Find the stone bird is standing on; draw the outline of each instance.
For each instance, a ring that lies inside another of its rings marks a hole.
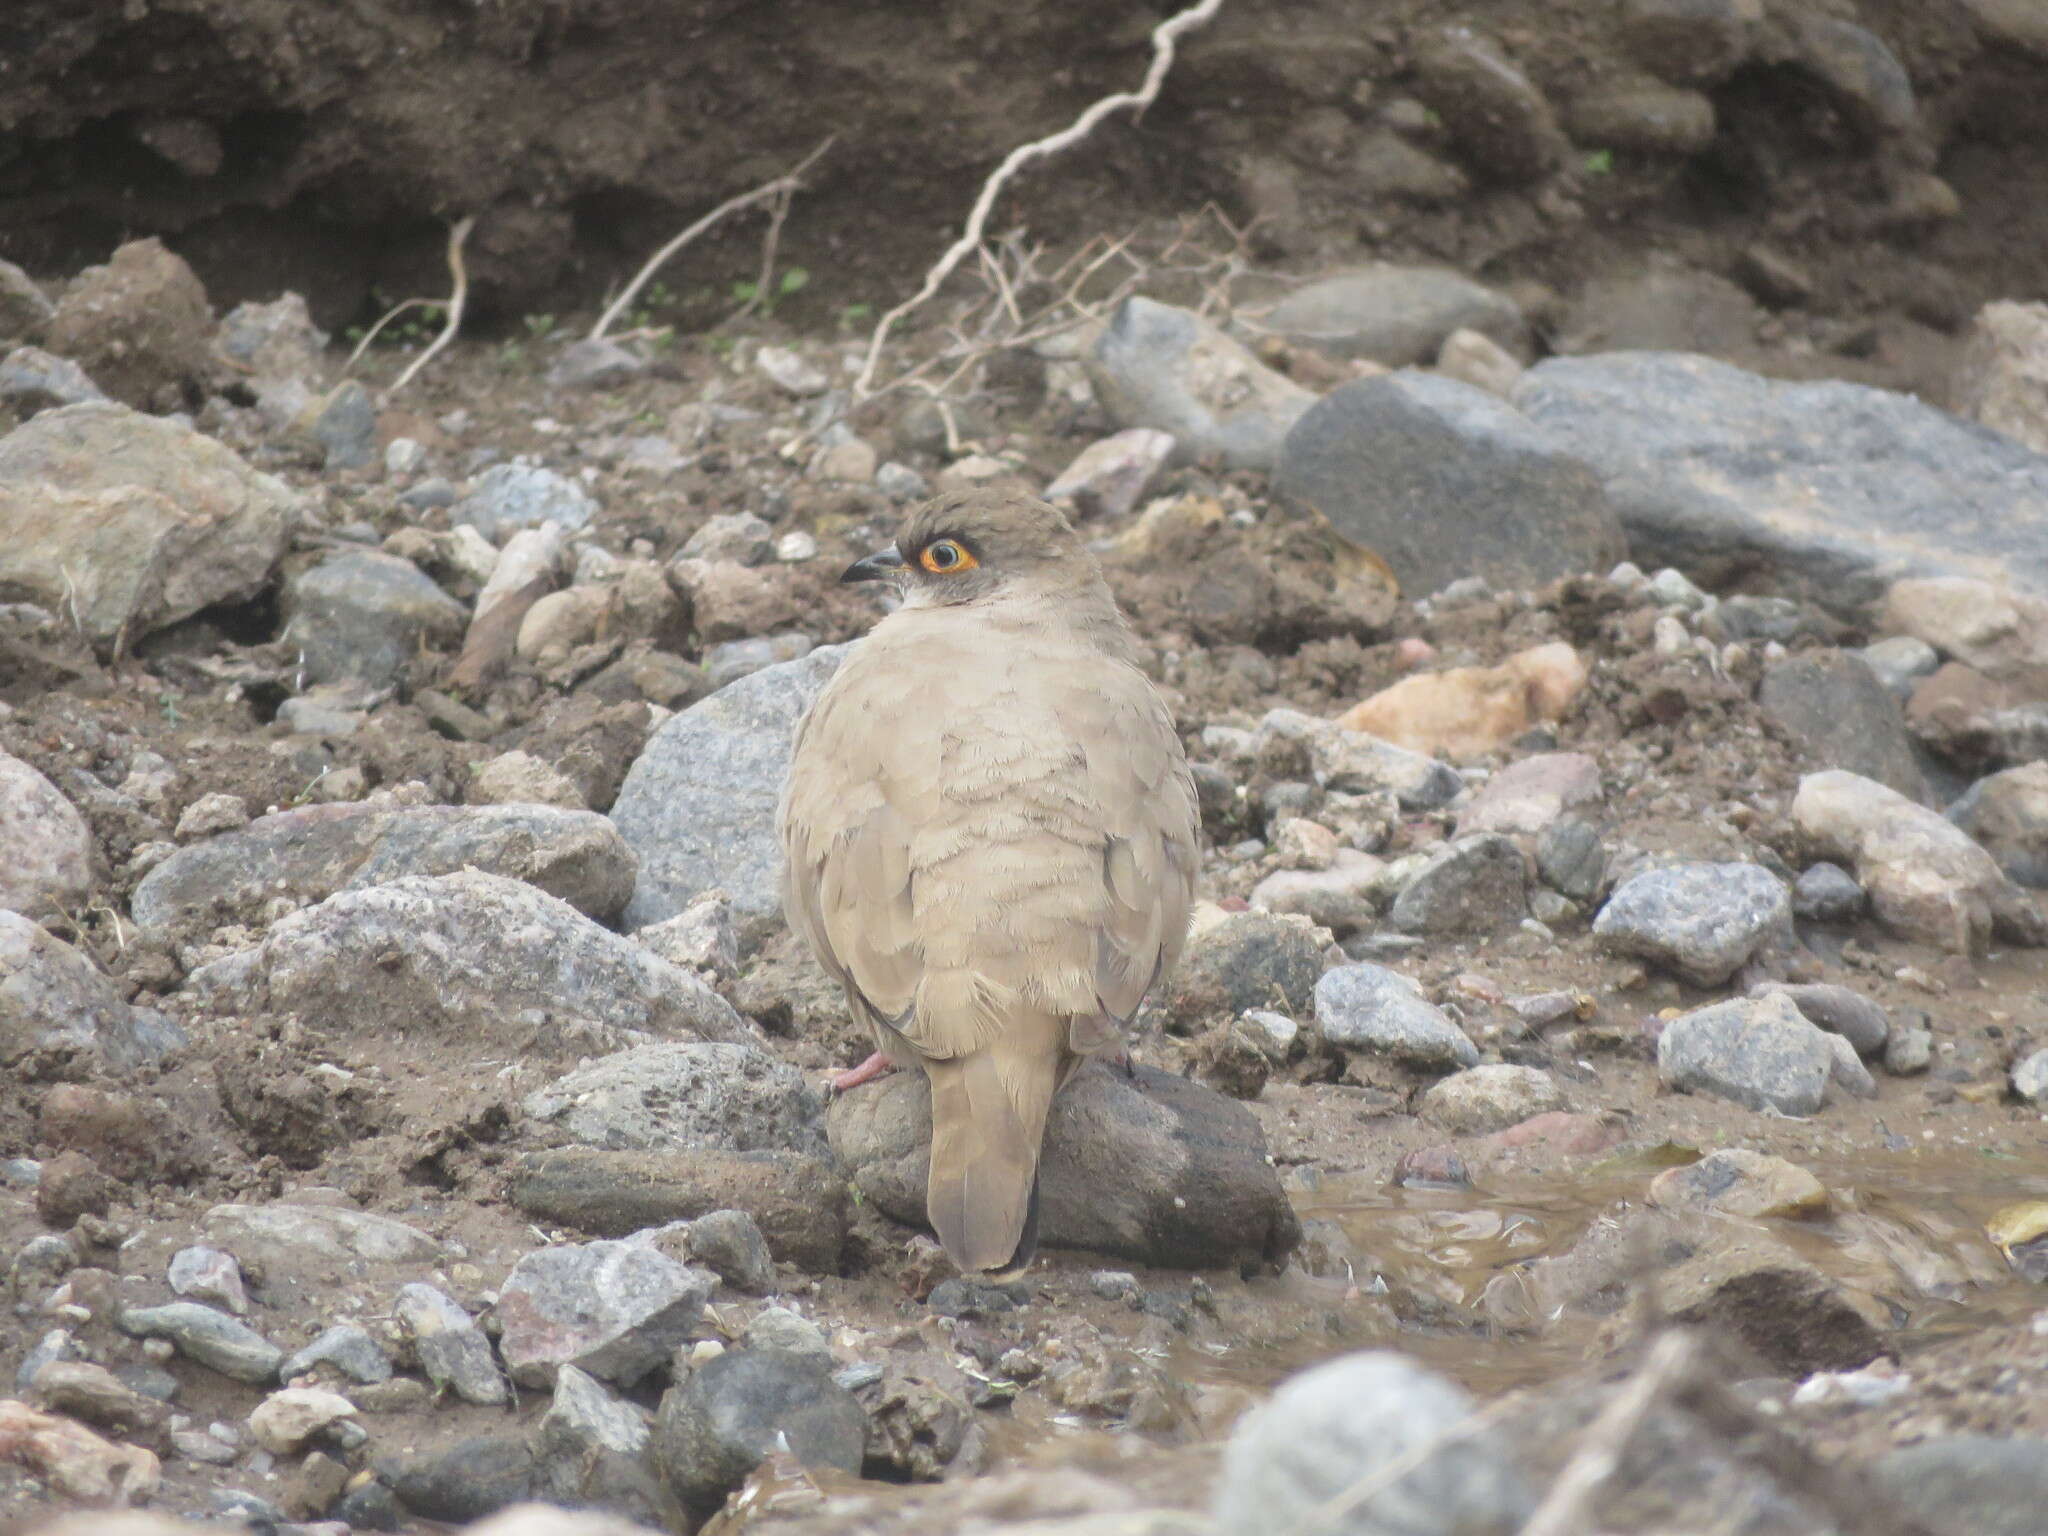
[[[927,1215],[949,1255],[965,1270],[1016,1273],[1036,1252],[1039,1154],[1050,1102],[1089,1054],[1115,1048],[1146,992],[1174,965],[1183,944],[1198,860],[1195,789],[1167,707],[1135,663],[1135,646],[1095,562],[1057,509],[1027,496],[970,494],[941,497],[910,512],[894,545],[852,565],[842,580],[895,580],[905,599],[851,654],[800,725],[780,820],[787,917],[877,1035],[878,1057],[921,1066],[929,1078],[933,1120]]]

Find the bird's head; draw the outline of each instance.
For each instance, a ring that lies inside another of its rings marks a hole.
[[[1009,590],[1100,583],[1096,567],[1062,512],[1044,501],[1011,493],[972,492],[942,495],[909,511],[893,544],[852,564],[841,576],[843,582],[889,579],[898,586],[908,607],[967,603]]]

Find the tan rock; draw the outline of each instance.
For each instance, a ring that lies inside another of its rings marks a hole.
[[[2013,684],[2032,699],[2048,699],[2048,600],[1967,577],[1936,577],[1897,581],[1886,593],[1883,615],[1887,630],[1910,635],[1999,682]]]
[[[2006,434],[2038,452],[2048,453],[2048,303],[1999,301],[1987,305],[1976,315],[1964,352],[1951,381],[1952,408],[1960,415]],[[2036,30],[2048,40],[2048,18],[2037,5],[2028,8],[2037,14]]]
[[[1497,752],[1537,722],[1560,719],[1584,685],[1587,671],[1570,645],[1559,642],[1523,651],[1496,668],[1458,668],[1404,678],[1337,717],[1339,724],[1423,754],[1465,760]]]
[[[476,766],[466,798],[468,804],[542,804],[577,810],[589,809],[584,798],[573,782],[547,761],[515,749]]]
[[[1666,1209],[1698,1209],[1744,1217],[1802,1217],[1825,1212],[1829,1203],[1828,1191],[1811,1172],[1783,1158],[1747,1149],[1728,1149],[1712,1152],[1693,1164],[1665,1170],[1652,1181],[1649,1192],[1650,1203]]]

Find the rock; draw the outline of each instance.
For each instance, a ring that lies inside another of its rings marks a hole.
[[[1927,1028],[1914,1026],[1893,1028],[1887,1040],[1884,1061],[1886,1071],[1895,1076],[1909,1076],[1926,1072],[1932,1064],[1933,1035]]]
[[[1176,1029],[1189,1030],[1202,1021],[1268,1007],[1294,1012],[1307,1010],[1322,969],[1322,948],[1302,923],[1261,912],[1237,912],[1192,936],[1167,987],[1163,1004]]]
[[[621,1236],[727,1209],[745,1210],[760,1226],[773,1257],[812,1273],[837,1274],[847,1233],[851,1199],[845,1181],[826,1160],[795,1153],[737,1153],[714,1148],[650,1152],[568,1148],[524,1156],[512,1177],[508,1196],[527,1215],[594,1235]]]
[[[1452,1135],[1474,1135],[1503,1130],[1537,1115],[1565,1109],[1565,1097],[1550,1073],[1533,1067],[1503,1064],[1474,1066],[1437,1081],[1423,1094],[1417,1113],[1424,1123]]]
[[[424,1519],[454,1523],[475,1520],[521,1503],[531,1495],[535,1472],[532,1453],[523,1437],[508,1434],[465,1439],[446,1449],[408,1458],[398,1471],[393,1488],[397,1498],[412,1514]]]
[[[273,1392],[249,1414],[248,1425],[252,1438],[265,1450],[277,1456],[297,1453],[306,1443],[338,1421],[355,1416],[355,1405],[338,1393],[315,1387],[295,1387]]]
[[[1899,634],[1918,639],[1996,681],[2015,685],[2034,701],[2048,694],[2048,599],[2012,589],[2004,583],[1956,576],[1901,580],[1888,587],[1883,604],[1883,623]]]
[[[1310,392],[1263,365],[1239,343],[1193,313],[1135,295],[1120,305],[1087,359],[1088,372],[1100,404],[1121,427],[1160,430],[1174,437],[1176,461],[1217,458],[1229,469],[1271,470],[1279,454],[1281,441],[1315,399]]]
[[[718,562],[731,562],[750,567],[764,565],[773,558],[774,540],[772,525],[753,513],[715,514],[698,527],[679,550],[679,558]]]
[[[2026,946],[2048,945],[2048,921],[1983,848],[1946,819],[1875,782],[1837,769],[1803,777],[1791,811],[1797,828],[1818,854],[1851,861],[1878,920],[1896,933],[1962,954],[1982,953],[1994,937]]]
[[[34,341],[41,339],[56,307],[37,284],[23,269],[11,262],[0,261],[0,339]]]
[[[1351,184],[1361,199],[1387,198],[1427,205],[1454,201],[1469,192],[1470,180],[1461,170],[1411,143],[1389,128],[1376,128],[1363,133],[1350,157]]]
[[[324,468],[331,471],[361,470],[378,462],[377,409],[370,393],[358,380],[346,380],[311,406],[304,415],[304,434],[320,451]]]
[[[2039,453],[2048,453],[2048,303],[2000,301],[1985,305],[1974,318],[1965,350],[1950,383],[1950,404],[1957,414],[1999,431]]]
[[[412,1282],[400,1288],[393,1310],[411,1340],[420,1369],[438,1389],[451,1390],[465,1402],[488,1407],[509,1401],[509,1392],[494,1360],[490,1342],[468,1313],[443,1291],[423,1282]]]
[[[1988,1435],[1951,1435],[1887,1451],[1866,1471],[1904,1514],[1945,1536],[2029,1536],[2039,1528],[2043,1505],[2048,1502],[2048,1466],[2041,1454],[2041,1440],[2031,1436],[2000,1438]]]
[[[1436,112],[1474,170],[1489,179],[1524,183],[1542,177],[1559,163],[1569,147],[1545,97],[1495,45],[1462,26],[1450,26],[1420,40],[1413,57],[1417,95]]]
[[[744,678],[670,719],[653,735],[626,777],[610,815],[641,863],[638,883],[625,914],[626,927],[639,928],[674,916],[700,892],[715,887],[728,893],[746,945],[780,921],[780,853],[773,822],[796,723],[836,670],[847,648],[835,645]]]
[[[1425,1071],[1449,1071],[1478,1065],[1478,1052],[1472,1043],[1446,1015],[1422,997],[1416,984],[1402,974],[1377,965],[1363,963],[1340,966],[1325,973],[1314,988],[1316,1026],[1325,1042],[1342,1050],[1388,1055],[1406,1065]]]
[[[883,463],[876,473],[876,487],[892,501],[899,503],[924,499],[929,493],[929,487],[923,475],[911,467],[892,461]]]
[[[340,1206],[274,1202],[260,1205],[220,1204],[206,1211],[201,1228],[209,1240],[268,1270],[286,1269],[322,1280],[337,1280],[345,1274],[361,1274],[364,1265],[433,1265],[447,1257],[440,1242],[426,1233],[393,1218]]]
[[[1545,829],[1537,838],[1535,854],[1538,876],[1549,888],[1577,902],[1589,903],[1597,899],[1606,883],[1606,851],[1597,829],[1583,821],[1562,820]]]
[[[1592,464],[1620,515],[1637,562],[1676,565],[1715,586],[1741,572],[1845,613],[1877,599],[1899,573],[1952,571],[1996,580],[2009,574],[2048,570],[2048,459],[1906,396],[1841,382],[1797,383],[1771,380],[1698,356],[1623,353],[1547,360],[1526,373],[1513,400],[1564,451]]]
[[[1398,1353],[1378,1351],[1346,1355],[1294,1376],[1238,1424],[1226,1446],[1213,1503],[1220,1536],[1254,1536],[1313,1524],[1334,1536],[1511,1536],[1536,1506],[1496,1431],[1472,1426],[1477,1407],[1461,1388]]]
[[[735,1289],[750,1295],[768,1295],[777,1288],[772,1252],[759,1225],[751,1215],[741,1210],[714,1210],[690,1222],[687,1238],[688,1255]]]
[[[662,1500],[645,1458],[652,1431],[644,1410],[610,1395],[601,1384],[577,1367],[565,1364],[556,1372],[552,1401],[534,1430],[534,1492],[558,1506],[605,1509],[660,1525]]]
[[[1947,817],[1987,851],[2011,880],[2032,888],[2048,888],[2048,762],[2036,762],[1996,773],[1976,782],[1964,796],[1948,808]]]
[[[1527,326],[1517,305],[1505,296],[1447,268],[1380,264],[1324,277],[1295,288],[1269,310],[1251,310],[1241,322],[1246,328],[1341,358],[1363,358],[1394,368],[1431,361],[1454,333],[1463,330],[1483,336],[1498,346],[1520,351],[1528,346]]]
[[[131,1438],[155,1441],[162,1433],[170,1414],[166,1403],[136,1391],[103,1366],[78,1361],[52,1360],[39,1364],[28,1385],[39,1405]]]
[[[2048,1104],[2048,1048],[2042,1048],[2023,1058],[2013,1066],[2010,1076],[2012,1089],[2015,1095],[2028,1103],[2040,1105]]]
[[[1855,130],[1870,140],[1897,139],[1917,133],[1921,124],[1910,76],[1884,42],[1873,33],[1854,23],[1820,15],[1802,14],[1794,23],[1793,32],[1800,63],[1824,86],[1842,115]]]
[[[1714,141],[1718,124],[1712,100],[1702,92],[1658,83],[1624,79],[1586,92],[1572,99],[1565,118],[1574,141],[1607,149],[1690,157],[1708,148]]]
[[[1761,998],[1733,1000],[1692,1011],[1668,1022],[1658,1040],[1657,1057],[1660,1080],[1677,1091],[1711,1093],[1755,1110],[1771,1109],[1792,1117],[1812,1115],[1822,1106],[1836,1059],[1827,1034],[1808,1022],[1787,996],[1769,993]]]
[[[573,811],[588,809],[582,793],[568,777],[546,761],[516,748],[475,766],[465,798],[470,805],[535,805]],[[632,860],[620,841],[620,851]],[[637,872],[637,861],[631,861],[630,867]],[[631,894],[629,884],[621,899]],[[607,822],[607,830],[616,835]]]
[[[133,1071],[185,1043],[185,1033],[165,1014],[124,1002],[118,990],[83,954],[18,913],[0,909],[0,1061],[17,1062],[34,1053],[75,1058],[119,1074]]]
[[[809,635],[794,630],[775,635],[753,636],[709,646],[704,651],[703,662],[711,687],[714,691],[771,666],[801,659],[814,649],[814,642]]]
[[[1834,1056],[1830,1072],[1830,1081],[1833,1086],[1855,1097],[1869,1099],[1877,1097],[1878,1089],[1874,1078],[1857,1054],[1853,1045],[1844,1037],[1831,1033],[1826,1037]]]
[[[647,373],[649,365],[638,355],[608,338],[586,337],[572,342],[562,348],[548,368],[547,383],[551,388],[597,390],[611,389]]]
[[[664,1395],[650,1450],[661,1479],[699,1518],[716,1510],[770,1452],[784,1447],[805,1465],[857,1475],[862,1465],[868,1417],[852,1395],[832,1381],[829,1363],[776,1350],[729,1351],[703,1365]]]
[[[1888,691],[1902,702],[1910,698],[1918,681],[1939,669],[1940,657],[1932,646],[1915,636],[1895,635],[1871,643],[1857,653]]]
[[[1602,789],[1598,763],[1588,754],[1571,752],[1539,753],[1510,764],[1487,780],[1457,818],[1459,834],[1496,833],[1536,836],[1564,822],[1568,813],[1602,803]]]
[[[46,409],[108,399],[79,364],[32,346],[21,346],[11,350],[0,364],[0,402],[5,402],[24,418]]]
[[[45,331],[49,349],[82,365],[111,395],[140,410],[178,409],[210,370],[209,346],[214,324],[205,289],[186,262],[152,237],[120,245],[107,264],[87,267],[70,283]]]
[[[1906,706],[1909,726],[1920,740],[1953,763],[1979,771],[2048,758],[2048,702],[2023,702],[2016,685],[1996,682],[1961,663],[1948,663],[1917,684]]]
[[[741,1340],[746,1348],[774,1350],[816,1359],[831,1365],[835,1363],[830,1344],[822,1328],[785,1307],[773,1306],[762,1309],[748,1323]]]
[[[737,975],[739,963],[737,934],[732,919],[730,901],[722,891],[710,891],[697,896],[677,916],[635,931],[633,938],[670,963],[705,975],[715,980],[730,981]]]
[[[512,533],[552,523],[569,533],[586,527],[598,510],[598,504],[581,486],[550,469],[517,462],[494,465],[475,478],[466,494],[450,508],[450,523],[474,526],[488,541],[503,547]]]
[[[1790,896],[1780,879],[1760,866],[1743,863],[1692,863],[1645,871],[1620,884],[1596,917],[1592,930],[1610,950],[1664,964],[1697,986],[1718,986],[1769,943],[1790,935]]]
[[[825,449],[813,463],[811,473],[815,479],[863,484],[873,482],[880,457],[874,447],[862,438],[850,437]]]
[[[1340,715],[1338,723],[1425,755],[1467,760],[1498,752],[1538,722],[1560,720],[1583,687],[1588,673],[1570,644],[1557,642],[1515,654],[1498,668],[1460,668],[1408,676],[1377,693]]]
[[[531,1252],[518,1261],[502,1287],[495,1311],[502,1326],[499,1348],[514,1382],[527,1387],[550,1386],[559,1367],[572,1365],[594,1377],[629,1388],[668,1358],[689,1336],[718,1282],[713,1274],[677,1263],[649,1242],[601,1241],[578,1245],[556,1245]]]
[[[1627,0],[1620,18],[1620,39],[1632,55],[1663,79],[1679,83],[1715,84],[1727,77],[1748,56],[1765,13],[1761,0]]]
[[[1798,878],[1793,887],[1792,902],[1794,914],[1801,919],[1826,923],[1850,923],[1862,914],[1865,903],[1864,890],[1847,871],[1832,863],[1821,861],[1808,867]]]
[[[176,1294],[207,1302],[217,1302],[238,1316],[247,1314],[248,1304],[241,1268],[232,1254],[201,1245],[193,1245],[181,1249],[173,1255],[166,1274],[167,1281]]]
[[[250,819],[245,801],[239,796],[218,792],[202,795],[189,804],[179,818],[173,834],[179,842],[186,842],[210,837],[247,826]]]
[[[564,660],[573,648],[593,642],[613,607],[609,589],[596,585],[579,585],[540,596],[527,611],[520,624],[513,650],[521,659],[546,662]]]
[[[1385,867],[1381,860],[1353,849],[1339,847],[1327,871],[1282,870],[1266,877],[1251,891],[1250,902],[1254,910],[1303,916],[1341,938],[1370,925],[1376,914],[1375,898]]]
[[[779,346],[762,346],[756,352],[755,363],[760,372],[785,393],[800,398],[822,394],[829,386],[829,380],[823,372],[792,349]]]
[[[1765,717],[1822,767],[1844,769],[1884,784],[1908,798],[1924,802],[1930,797],[1898,699],[1856,653],[1839,650],[1820,650],[1789,657],[1766,669],[1758,697]]]
[[[1584,285],[1560,323],[1556,350],[1566,354],[1636,352],[1667,354],[1750,354],[1766,315],[1746,291],[1724,277],[1653,256],[1647,264],[1596,276]]]
[[[1283,499],[1318,509],[1340,533],[1385,559],[1406,592],[1429,593],[1474,574],[1501,590],[1526,589],[1583,572],[1608,570],[1626,551],[1621,524],[1593,468],[1574,455],[1563,440],[1489,393],[1438,375],[1405,372],[1343,384],[1306,412],[1287,434],[1274,471],[1274,489]]]
[[[467,611],[410,562],[374,551],[352,550],[331,554],[291,582],[286,600],[290,616],[282,639],[296,652],[305,678],[314,684],[353,680],[374,687],[394,683],[422,650],[451,650],[459,643],[468,623]]]
[[[1772,982],[1751,990],[1751,997],[1777,992],[1789,998],[1808,1021],[1823,1029],[1847,1039],[1861,1057],[1872,1057],[1883,1049],[1890,1032],[1890,1018],[1880,1005],[1844,986],[1822,983],[1789,984]]]
[[[246,302],[239,304],[221,320],[214,339],[215,350],[257,381],[280,380],[318,382],[322,354],[330,339],[314,325],[304,297],[288,291],[270,303]]]
[[[520,881],[472,871],[437,877],[406,877],[336,896],[276,923],[259,945],[202,966],[188,978],[188,987],[218,1008],[297,1013],[307,1026],[353,1035],[370,1018],[407,1035],[464,1039],[469,1049],[531,1050],[541,1023],[549,1039],[637,1043],[635,1036],[741,1038],[746,1028],[729,1006],[696,977],[664,963],[630,940],[602,929],[566,904]]]
[[[1526,913],[1526,869],[1523,856],[1511,838],[1497,834],[1482,834],[1458,839],[1434,852],[1400,892],[1388,914],[1387,927],[1395,932],[1429,936],[1486,933],[1519,921]]]
[[[1464,786],[1455,769],[1430,757],[1328,721],[1287,709],[1274,709],[1261,718],[1255,737],[1254,752],[1263,754],[1272,742],[1298,743],[1307,753],[1310,770],[1318,788],[1346,794],[1394,793],[1404,811],[1425,811],[1449,804]]]
[[[1812,1216],[1824,1212],[1830,1203],[1827,1190],[1811,1172],[1780,1157],[1740,1148],[1712,1151],[1691,1164],[1667,1169],[1650,1182],[1650,1203],[1668,1209],[1697,1209],[1748,1218]]]
[[[1444,340],[1436,359],[1436,371],[1446,377],[1484,390],[1503,399],[1507,398],[1525,368],[1520,360],[1491,338],[1477,331],[1461,327],[1453,332]]]
[[[1045,488],[1043,499],[1050,501],[1070,500],[1081,517],[1120,518],[1135,510],[1177,447],[1175,439],[1167,432],[1140,427],[1113,434],[1088,446]]]
[[[157,1491],[161,1468],[156,1454],[138,1447],[111,1443],[68,1418],[39,1411],[17,1400],[0,1399],[0,1441],[8,1464],[26,1476],[37,1478],[63,1498],[103,1507],[147,1502]],[[71,1536],[123,1536],[116,1524],[122,1517],[99,1513],[71,1522]]]
[[[1040,1237],[1048,1247],[1070,1247],[1162,1268],[1204,1269],[1277,1262],[1292,1248],[1300,1230],[1269,1160],[1259,1123],[1242,1105],[1199,1084],[1140,1067],[1134,1080],[1111,1070],[1083,1070],[1055,1100],[1047,1125],[1040,1174]],[[903,1072],[838,1099],[827,1114],[834,1152],[864,1195],[898,1221],[924,1227],[929,1137],[929,1088],[923,1072]]]
[[[120,1331],[134,1338],[167,1338],[179,1354],[239,1381],[262,1385],[275,1381],[285,1353],[255,1330],[227,1314],[195,1302],[174,1302],[152,1307],[128,1308],[117,1313],[115,1321]]]
[[[62,614],[95,644],[120,646],[211,606],[246,601],[264,588],[275,571],[298,513],[298,499],[283,482],[254,470],[230,449],[172,420],[150,417],[112,403],[87,403],[43,412],[0,439],[0,590]]]
[[[92,890],[94,841],[83,817],[55,786],[32,766],[0,750],[0,909],[34,918],[83,907]]]
[[[528,1096],[522,1107],[532,1117],[557,1124],[579,1143],[603,1148],[651,1151],[677,1147],[709,1147],[737,1151],[793,1151],[824,1155],[823,1106],[797,1070],[750,1044],[688,1043],[643,1046],[592,1061]]]
[[[339,1324],[326,1329],[312,1341],[286,1358],[280,1367],[279,1377],[287,1382],[312,1372],[323,1363],[329,1365],[354,1382],[372,1384],[390,1380],[393,1374],[391,1362],[381,1347],[364,1329],[353,1325]]]

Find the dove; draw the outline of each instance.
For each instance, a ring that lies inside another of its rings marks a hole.
[[[1091,1055],[1119,1049],[1132,1014],[1181,955],[1199,864],[1196,791],[1170,711],[1138,663],[1138,650],[1095,561],[1058,508],[1024,495],[975,492],[942,496],[910,510],[894,544],[851,565],[842,581],[890,580],[903,600],[855,646],[799,725],[779,814],[785,915],[876,1038],[877,1056],[839,1081],[841,1089],[891,1064],[921,1068],[929,1078],[932,1120],[927,1217],[948,1254],[963,1270],[1013,1278],[1036,1254],[1041,1146],[1053,1098]]]

